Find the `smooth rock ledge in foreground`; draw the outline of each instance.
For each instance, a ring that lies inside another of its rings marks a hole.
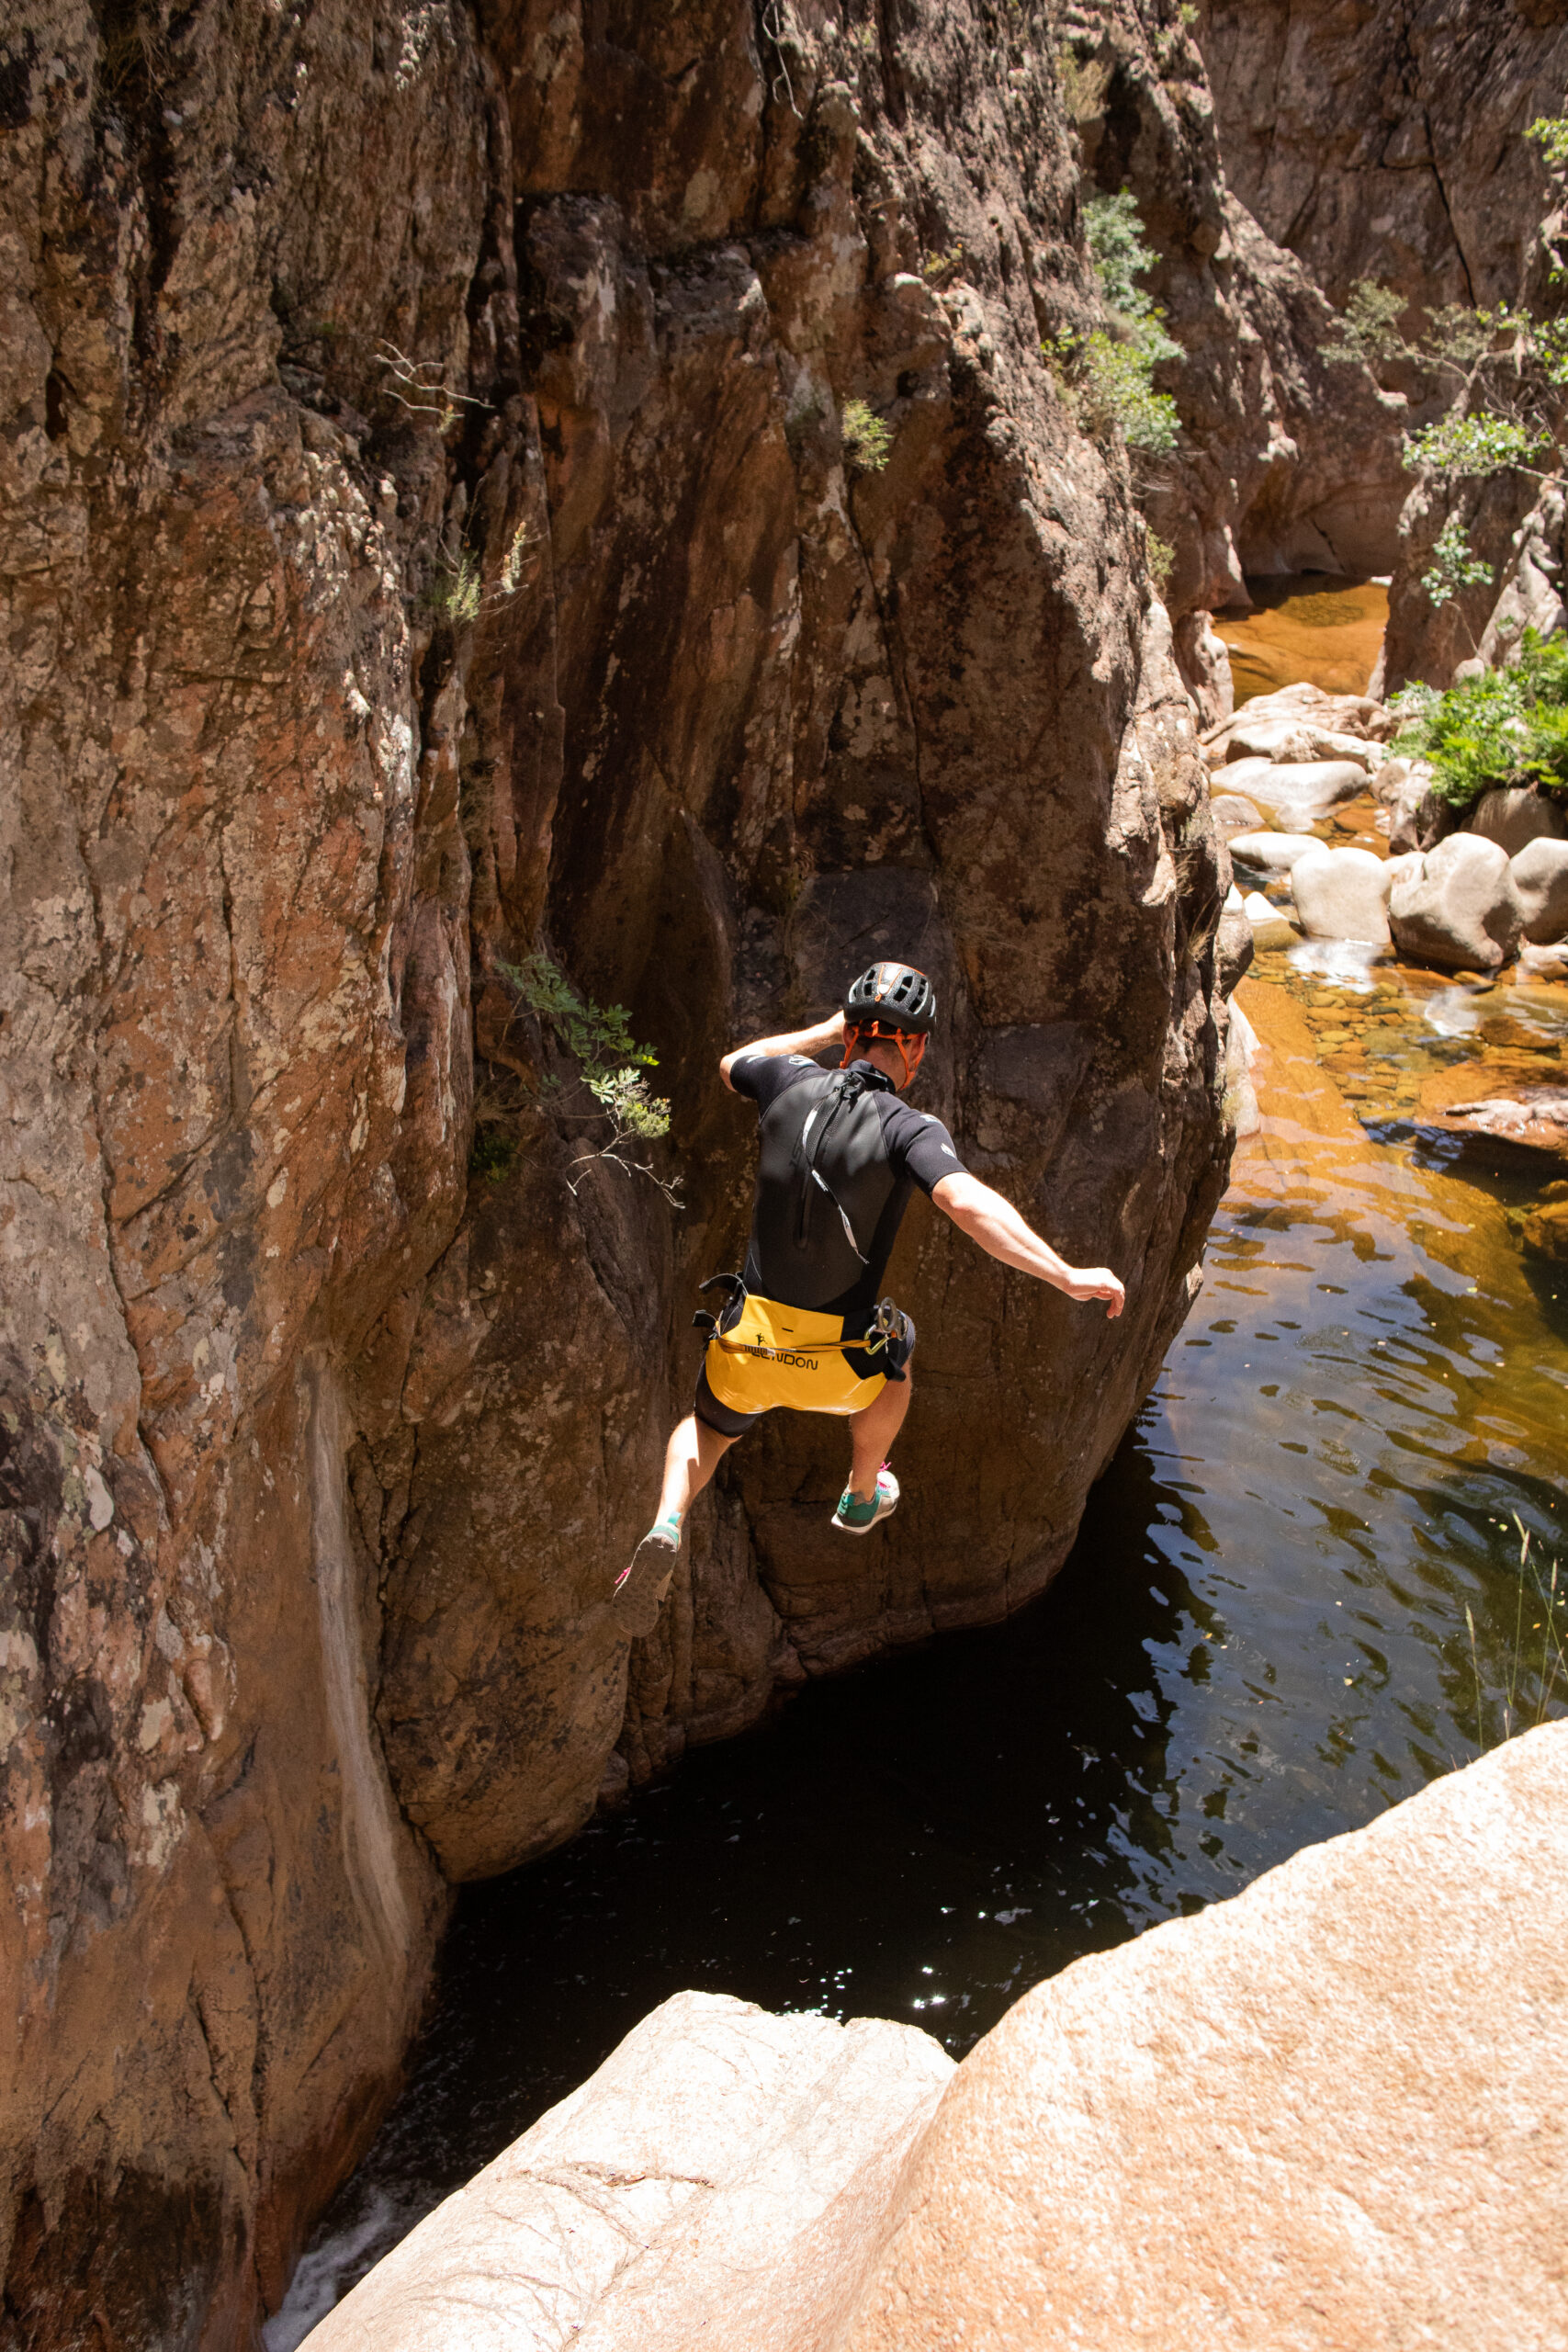
[[[931,2037],[912,2027],[865,2018],[843,2026],[818,2014],[775,2016],[734,1998],[686,1990],[648,2015],[591,2077],[406,2237],[309,2336],[310,2352],[683,2352],[695,2342],[723,2352],[785,2352],[827,2341],[876,2248],[902,2161],[930,2118],[954,2064]]]
[[[903,2181],[888,2241],[834,2352],[1562,2352],[1568,2331],[1568,1722],[1532,1732],[1396,1807],[1369,1827],[1303,1851],[1237,1897],[1077,1964],[1024,1996],[963,2064]]]
[[[1302,1852],[1236,1897],[1076,1964],[1024,1996],[957,2071],[927,2036],[897,2025],[769,2015],[734,2000],[684,1992],[647,2018],[590,2081],[423,2223],[310,2336],[311,2352],[1566,2352],[1568,2319],[1568,1722],[1531,1732],[1355,1832]]]

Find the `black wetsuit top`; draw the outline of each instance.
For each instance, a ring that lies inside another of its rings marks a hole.
[[[760,1107],[759,1166],[752,1230],[744,1270],[747,1289],[784,1305],[852,1317],[874,1306],[912,1185],[930,1195],[942,1177],[964,1170],[946,1126],[901,1100],[891,1080],[866,1060],[854,1061],[848,1071],[829,1071],[806,1057],[750,1055],[731,1066],[731,1085]]]

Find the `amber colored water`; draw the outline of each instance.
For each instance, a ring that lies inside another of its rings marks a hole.
[[[1255,605],[1251,612],[1223,611],[1214,616],[1214,628],[1229,648],[1236,705],[1305,678],[1331,692],[1363,694],[1378,661],[1388,616],[1387,584],[1377,582],[1351,582],[1332,574],[1304,574],[1274,580],[1249,580],[1247,586]]]
[[[409,2087],[363,2167],[328,2211],[267,2346],[284,2352],[378,2254],[591,2070],[652,2005],[690,1984],[784,2008],[888,2016],[925,2026],[960,2054],[1031,1984],[1084,1955],[1232,1894],[1305,1844],[1356,1827],[1568,1699],[1549,1579],[1568,1551],[1563,1435],[1568,1410],[1568,1269],[1525,1255],[1512,1218],[1555,1170],[1424,1125],[1422,1090],[1460,1064],[1474,1065],[1477,1094],[1562,1069],[1568,988],[1481,988],[1300,947],[1262,956],[1238,998],[1258,1035],[1259,1132],[1244,1141],[1206,1251],[1206,1285],[1139,1419],[1090,1500],[1071,1560],[1046,1596],[1006,1626],[958,1636],[806,1691],[763,1730],[697,1754],[564,1851],[509,1879],[464,1891],[444,1958],[440,2006],[412,2061]],[[1333,839],[1377,839],[1370,802],[1337,811]],[[918,1406],[898,1464],[906,1480],[941,1474],[920,1459]]]

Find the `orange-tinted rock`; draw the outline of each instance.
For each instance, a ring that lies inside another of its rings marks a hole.
[[[1568,2239],[1568,2041],[1561,2028],[1568,1996],[1568,1723],[1532,1732],[1393,1809],[1367,1828],[1301,1853],[1236,1898],[1077,1963],[1024,1997],[963,2064],[902,2180],[887,2240],[831,2352],[1000,2352],[1201,2346],[1207,2351],[1385,2352],[1391,2345],[1437,2343],[1485,2352],[1561,2345],[1568,2329],[1562,2249]]]

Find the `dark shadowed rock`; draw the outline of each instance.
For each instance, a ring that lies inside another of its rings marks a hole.
[[[1464,829],[1480,838],[1498,844],[1511,860],[1535,841],[1568,841],[1568,819],[1559,804],[1529,787],[1496,788],[1482,795],[1464,820]]]

